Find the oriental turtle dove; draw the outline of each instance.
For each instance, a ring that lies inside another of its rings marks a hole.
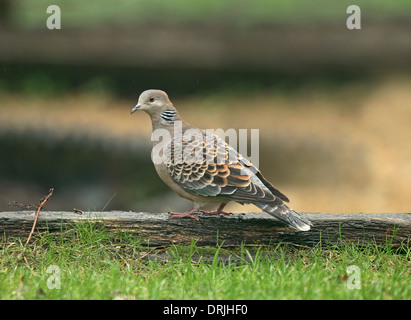
[[[312,225],[306,218],[283,204],[290,201],[285,195],[272,186],[255,166],[219,137],[204,130],[198,129],[183,121],[165,92],[158,90],[146,90],[140,95],[137,105],[132,109],[131,113],[141,110],[145,111],[151,117],[153,132],[152,138],[153,142],[152,159],[159,177],[174,191],[182,197],[193,201],[195,207],[183,213],[170,212],[171,217],[190,217],[199,219],[193,212],[202,212],[208,214],[229,214],[222,210],[228,201],[234,201],[242,204],[247,203],[254,204],[265,212],[298,230],[305,231],[309,230]],[[213,211],[198,210],[204,205],[211,202],[220,204],[217,210]]]

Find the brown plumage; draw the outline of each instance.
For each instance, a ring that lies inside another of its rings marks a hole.
[[[212,214],[225,213],[222,209],[227,202],[234,201],[241,203],[252,203],[272,216],[281,220],[296,229],[306,231],[310,229],[311,223],[304,217],[286,206],[283,202],[289,202],[288,198],[268,182],[254,165],[216,135],[211,135],[206,131],[198,129],[183,121],[165,92],[158,90],[146,90],[140,96],[137,104],[132,111],[142,110],[149,114],[151,118],[153,130],[166,130],[170,139],[166,141],[154,141],[152,158],[157,172],[162,180],[179,195],[194,202],[194,208],[184,213],[171,213],[171,217],[191,217],[199,219],[192,213],[202,205],[212,202],[222,203],[217,211],[196,210]],[[182,136],[175,136],[175,124],[181,125]],[[162,151],[161,155],[154,152],[159,146]],[[188,130],[194,130],[195,136]]]

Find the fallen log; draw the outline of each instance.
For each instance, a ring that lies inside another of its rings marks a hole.
[[[194,239],[198,245],[214,245],[223,241],[225,245],[237,245],[244,243],[272,244],[280,241],[297,245],[309,246],[334,244],[343,241],[360,244],[375,243],[379,245],[389,244],[393,247],[410,246],[411,228],[411,214],[337,214],[305,213],[306,217],[314,224],[313,228],[306,232],[299,232],[287,227],[283,223],[272,218],[264,213],[241,213],[228,216],[208,216],[202,215],[199,222],[189,218],[181,219],[171,219],[167,213],[126,212],[122,211],[75,213],[46,211],[40,213],[36,227],[36,233],[43,232],[57,233],[72,228],[78,223],[96,223],[113,232],[123,231],[135,233],[150,245],[188,244]],[[14,212],[0,212],[0,234],[7,238],[11,236],[27,237],[33,224],[34,218],[33,211],[16,211]]]

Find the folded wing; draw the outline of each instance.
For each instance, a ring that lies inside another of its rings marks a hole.
[[[275,205],[280,205],[284,201],[289,202],[288,198],[274,187],[263,177],[261,173],[251,162],[244,158],[236,151],[224,141],[216,135],[206,137],[204,135],[202,139],[196,139],[192,138],[179,141],[171,141],[166,151],[169,159],[167,165],[168,171],[173,180],[187,191],[193,194],[209,197],[219,197],[235,201],[241,203],[259,203]]]

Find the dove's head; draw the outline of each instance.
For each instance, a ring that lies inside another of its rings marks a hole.
[[[151,117],[159,115],[168,110],[175,110],[174,106],[169,99],[167,94],[164,91],[151,89],[149,90],[143,91],[139,97],[137,105],[132,109],[131,114],[139,110],[142,110],[149,114]]]

